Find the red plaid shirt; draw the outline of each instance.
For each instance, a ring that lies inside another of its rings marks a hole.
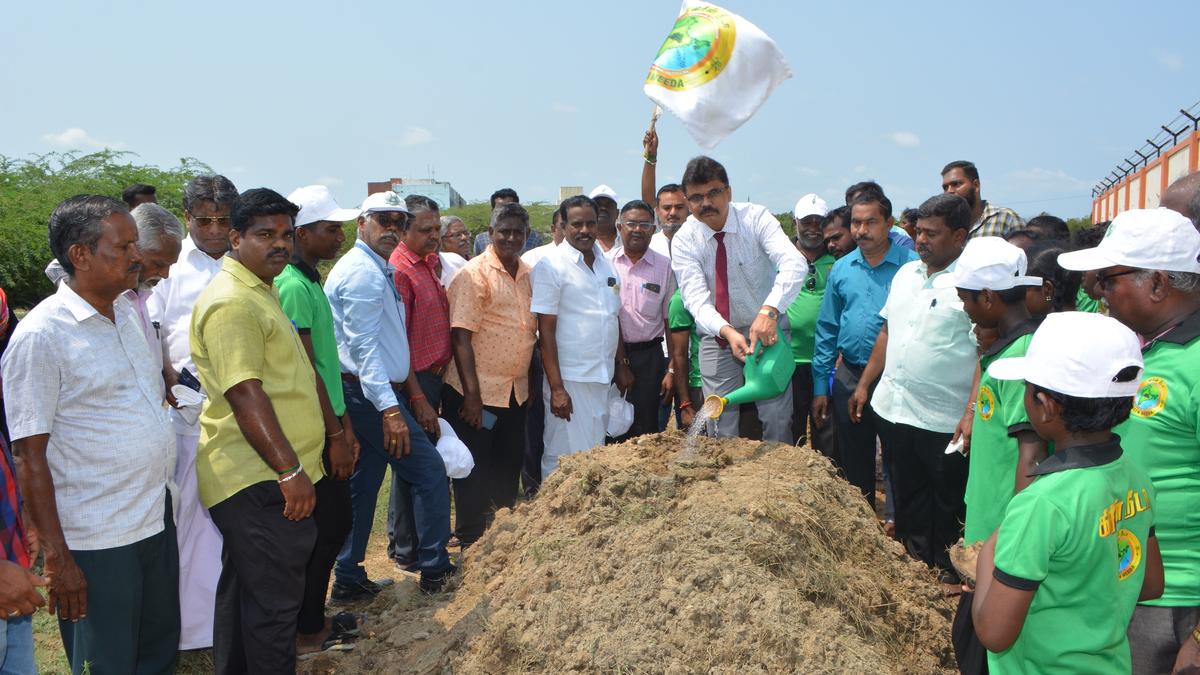
[[[396,288],[405,308],[405,320],[412,370],[418,372],[445,367],[451,360],[451,348],[448,298],[434,270],[438,262],[438,255],[434,252],[422,259],[402,242],[395,248],[388,263],[395,268],[394,277]]]

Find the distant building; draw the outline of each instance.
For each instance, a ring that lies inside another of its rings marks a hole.
[[[559,188],[559,201],[560,203],[570,197],[584,194],[582,186],[563,186]]]
[[[441,210],[465,205],[465,201],[449,182],[438,181],[430,179],[411,179],[393,178],[388,181],[368,182],[367,187],[367,194],[391,190],[403,197],[414,195],[421,195],[429,198],[436,202]]]

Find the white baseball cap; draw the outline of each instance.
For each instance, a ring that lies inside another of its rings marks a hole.
[[[1058,264],[1067,270],[1090,271],[1120,265],[1140,269],[1200,273],[1200,234],[1188,218],[1172,210],[1162,207],[1153,209],[1131,209],[1120,214],[1111,222],[1103,239],[1097,247],[1059,254]]]
[[[373,212],[399,212],[410,213],[403,198],[394,191],[385,191],[371,194],[364,200],[360,207],[362,214]]]
[[[798,200],[794,208],[793,213],[795,220],[798,221],[810,216],[817,215],[823,217],[827,215],[828,211],[827,203],[822,198],[815,194],[810,193],[805,195]]]
[[[1115,381],[1119,372],[1131,366],[1143,369],[1143,359],[1138,338],[1130,329],[1112,317],[1088,312],[1049,313],[1033,335],[1024,357],[1001,359],[992,363],[986,372],[997,380],[1022,380],[1062,394],[1083,398],[1112,398],[1134,396],[1139,388],[1140,374],[1124,382]]]
[[[969,240],[962,253],[956,261],[952,270],[935,278],[932,284],[935,288],[960,288],[968,290],[984,290],[1001,291],[1023,286],[1039,286],[1043,283],[1040,277],[1026,276],[1027,259],[1023,250],[999,237],[985,236]]]
[[[360,210],[351,208],[340,208],[337,203],[332,193],[325,185],[311,185],[296,189],[288,195],[288,200],[301,208],[294,223],[297,227],[322,221],[331,221],[342,222],[356,219],[360,214]]]
[[[594,200],[599,197],[605,197],[610,199],[615,203],[620,204],[616,192],[609,186],[602,184],[594,188],[589,194],[588,197]]]

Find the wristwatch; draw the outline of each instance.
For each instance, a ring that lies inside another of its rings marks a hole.
[[[779,315],[778,311],[768,308],[761,308],[758,312],[759,315],[763,315],[767,317],[772,320],[777,320]]]

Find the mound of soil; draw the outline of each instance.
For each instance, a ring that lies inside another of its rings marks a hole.
[[[473,673],[615,671],[694,672],[817,672],[922,673],[955,672],[949,636],[952,611],[931,571],[906,557],[900,545],[886,537],[858,491],[839,479],[826,459],[812,450],[734,439],[701,439],[693,460],[676,464],[683,436],[671,434],[645,437],[565,459],[535,500],[498,513],[491,530],[466,553],[462,582],[452,595],[427,600],[405,586],[374,600],[369,639],[361,640],[353,652],[318,657],[301,665],[302,672],[440,672]]]

